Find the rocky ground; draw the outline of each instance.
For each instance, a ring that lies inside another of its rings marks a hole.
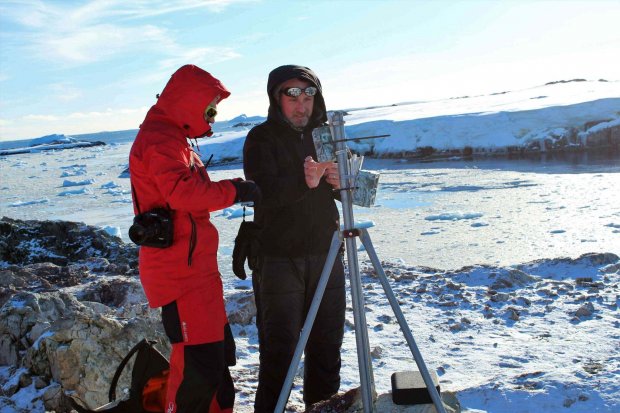
[[[144,337],[157,340],[159,348],[166,349],[166,341],[160,326],[157,312],[149,309],[140,285],[137,270],[137,251],[135,247],[121,242],[100,229],[73,222],[51,221],[22,221],[3,218],[0,222],[0,259],[4,262],[0,277],[0,365],[5,366],[1,375],[3,400],[21,393],[30,393],[34,396],[30,407],[20,411],[20,405],[13,406],[18,412],[30,408],[63,412],[69,410],[62,392],[76,393],[93,407],[106,403],[109,383],[117,365],[131,347]],[[126,376],[121,384],[128,386]],[[10,406],[10,400],[3,401]]]
[[[154,340],[158,349],[165,355],[169,354],[169,347],[160,323],[159,312],[148,308],[138,277],[136,247],[111,236],[101,229],[73,222],[55,221],[21,221],[4,217],[0,221],[0,361],[0,412],[70,412],[70,405],[66,395],[77,396],[92,408],[108,403],[108,388],[117,366],[130,349],[143,338]],[[241,291],[227,295],[227,310],[235,331],[251,324],[256,312],[251,291]],[[354,389],[313,408],[314,413],[358,411],[362,408],[358,392]],[[430,412],[434,408],[429,405],[409,408],[393,406],[388,395],[379,395],[377,403],[382,411]],[[458,411],[458,403],[452,394],[442,395],[449,403],[448,412]],[[129,385],[129,375],[125,372],[119,383],[119,389],[127,389]],[[243,368],[234,374],[237,382],[244,380]],[[256,371],[245,378],[255,386]],[[131,364],[125,371],[131,371]],[[244,384],[238,383],[243,390]]]
[[[612,412],[619,404],[614,395],[620,392],[617,376],[620,360],[617,355],[620,326],[620,257],[610,253],[596,253],[575,258],[538,260],[510,267],[478,265],[447,271],[383,261],[382,265],[398,300],[422,351],[428,366],[438,373],[448,412],[458,412],[462,403],[471,412],[528,412],[538,405],[545,411],[570,408],[571,412]],[[166,356],[170,351],[160,323],[159,312],[148,308],[138,277],[136,248],[96,227],[66,221],[21,221],[4,217],[0,221],[0,412],[70,412],[67,395],[75,395],[92,407],[108,403],[108,386],[119,362],[143,338],[154,340],[158,349]],[[363,260],[360,269],[366,297],[367,317],[376,383],[388,383],[390,373],[410,366],[411,357],[372,266]],[[256,385],[257,352],[254,299],[246,287],[226,291],[227,311],[237,340],[238,364],[232,371],[238,392],[235,411],[250,412]],[[345,329],[342,394],[311,409],[313,413],[361,411],[356,364],[354,325],[349,304]],[[394,406],[385,385],[379,387],[376,405],[379,412],[433,412],[432,404],[413,407]],[[302,412],[299,394],[299,379],[296,383],[287,411]],[[128,373],[121,378],[117,394],[122,395],[129,385]]]

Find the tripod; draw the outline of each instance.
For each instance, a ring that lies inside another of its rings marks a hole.
[[[345,240],[350,282],[361,390],[364,413],[375,413],[373,397],[375,387],[370,352],[363,294],[355,239],[359,237],[367,252],[410,349],[438,413],[446,413],[438,392],[427,369],[384,271],[366,229],[354,225],[352,192],[354,188],[354,175],[351,170],[344,132],[344,111],[328,112],[329,123],[333,141],[336,146],[336,154],[340,178],[340,191],[344,226],[344,230],[334,232],[325,264],[303,327],[276,406],[275,413],[282,413],[288,400],[294,377],[299,365],[303,351],[306,345],[334,263],[343,240]]]

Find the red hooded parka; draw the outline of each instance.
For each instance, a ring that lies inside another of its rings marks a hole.
[[[210,220],[210,212],[225,208],[233,204],[236,196],[235,186],[228,180],[216,182],[211,181],[201,160],[187,142],[187,138],[197,138],[207,135],[212,128],[204,118],[204,110],[215,98],[224,99],[231,94],[221,83],[207,72],[193,65],[185,65],[174,73],[155,104],[148,112],[130,151],[129,164],[131,181],[134,191],[134,213],[144,212],[157,207],[169,207],[172,211],[174,231],[174,243],[168,248],[141,247],[139,253],[140,279],[151,307],[160,307],[173,301],[192,290],[206,291],[205,300],[211,302],[220,322],[224,324],[222,283],[217,264],[218,232]]]

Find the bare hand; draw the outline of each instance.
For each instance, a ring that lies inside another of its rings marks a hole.
[[[318,186],[321,178],[325,171],[326,166],[313,160],[314,159],[309,156],[305,158],[304,164],[304,168],[305,180],[308,187],[312,189]]]
[[[333,162],[326,162],[327,166],[325,170],[324,175],[326,178],[326,182],[330,184],[334,189],[340,189],[340,179],[338,167],[337,163]]]

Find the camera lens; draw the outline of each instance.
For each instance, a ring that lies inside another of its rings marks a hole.
[[[148,237],[148,231],[142,226],[137,224],[133,224],[129,229],[128,233],[129,237],[135,244],[140,245],[146,241]]]
[[[145,212],[135,216],[133,224],[129,229],[128,234],[130,238],[136,245],[160,248],[164,248],[168,247],[172,244],[173,234],[172,222],[169,211],[161,208]]]

